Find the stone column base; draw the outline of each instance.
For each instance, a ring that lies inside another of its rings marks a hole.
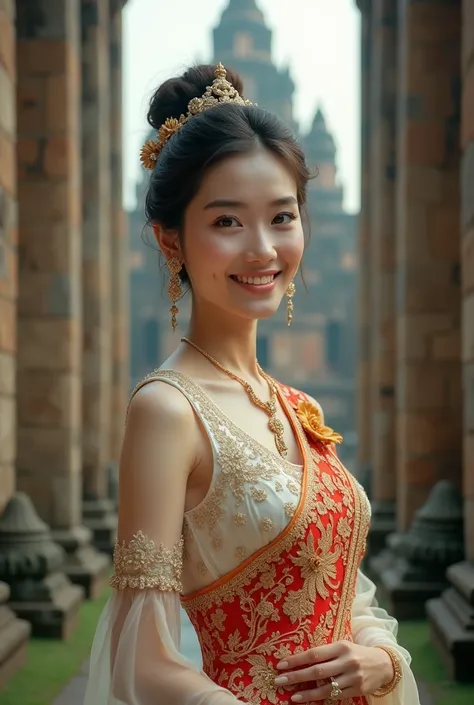
[[[83,588],[72,584],[64,573],[65,553],[61,547],[52,540],[50,528],[39,517],[30,499],[25,493],[17,492],[12,496],[0,518],[0,577],[10,586],[11,594],[9,605],[19,617],[27,620],[32,625],[32,635],[42,637],[67,638],[75,627],[79,610],[84,598]]]
[[[390,550],[385,550],[370,562],[371,575],[378,588],[380,597],[386,603],[388,612],[399,621],[424,619],[426,615],[425,608],[427,600],[437,597],[447,585],[445,581],[434,581],[427,575],[425,580],[414,578],[412,568],[405,560],[398,557]]]
[[[366,560],[369,566],[371,559],[381,553],[385,548],[387,537],[396,531],[396,522],[395,501],[374,501],[372,504],[372,513],[370,530],[368,535],[367,544]]]
[[[52,532],[53,538],[66,552],[66,560],[64,571],[73,584],[79,585],[83,588],[87,599],[94,599],[100,595],[107,584],[111,570],[111,560],[107,554],[99,552],[91,543],[92,533],[86,526],[80,526],[65,530],[56,530]]]
[[[446,573],[451,586],[437,599],[431,600],[427,606],[427,610],[433,642],[437,648],[453,680],[468,683],[474,682],[474,563],[464,562],[451,566]]]
[[[13,675],[26,664],[28,642],[31,630],[30,624],[26,621],[19,619],[15,615],[6,604],[10,594],[10,589],[6,583],[0,582],[0,692]]]
[[[92,533],[94,546],[99,550],[109,555],[112,555],[117,532],[117,515],[113,501],[109,499],[98,499],[85,499],[83,502],[83,520],[84,524]]]
[[[406,533],[394,533],[387,538],[387,548],[369,562],[371,571],[391,614],[399,620],[420,619],[426,617],[426,602],[440,595],[447,586],[446,571],[448,566],[462,559],[464,554],[463,537],[463,509],[462,498],[454,485],[447,481],[440,481],[432,490],[425,504],[416,512],[412,525]]]
[[[65,574],[61,572],[48,575],[42,582],[40,595],[38,600],[16,602],[11,600],[10,606],[20,617],[29,621],[32,626],[32,635],[36,637],[66,639],[74,632],[78,622],[79,611],[84,599],[84,589],[77,585],[73,585]]]

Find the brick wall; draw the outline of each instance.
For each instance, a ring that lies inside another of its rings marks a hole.
[[[4,0],[0,5],[0,515],[14,488],[15,434],[15,365],[16,331],[17,263],[16,259],[17,226],[15,139],[16,125],[15,68],[14,0]]]
[[[81,468],[81,360],[82,354],[81,287],[82,264],[81,247],[80,112],[80,33],[78,0],[17,3],[18,116],[19,222],[18,379],[18,447],[17,486],[31,496],[40,515],[55,528],[68,528],[80,524]]]
[[[400,79],[398,97],[399,139],[398,143],[397,202],[397,382],[398,514],[401,529],[405,529],[437,480],[446,478],[460,484],[462,471],[462,418],[460,319],[459,175],[460,153],[459,149],[460,59],[461,18],[460,4],[432,0],[419,3],[406,3],[400,21]]]
[[[107,464],[110,458],[110,431],[111,333],[111,294],[110,290],[111,258],[110,235],[111,224],[110,159],[110,93],[109,0],[82,0],[81,10],[82,30],[82,160],[83,216],[83,268],[82,273],[83,295],[83,475],[85,494],[89,497],[105,497],[107,489]]]
[[[121,3],[117,0],[111,0],[111,19],[110,28],[111,50],[111,159],[112,183],[111,223],[112,279],[112,392],[110,417],[111,421],[111,458],[116,461],[119,457],[123,433],[124,420],[129,388],[129,311],[128,230],[122,200],[122,28]]]
[[[462,216],[462,297],[463,335],[462,351],[464,406],[463,440],[464,452],[464,482],[466,545],[468,559],[474,560],[474,0],[464,0],[463,9],[462,65],[463,82],[461,143],[463,152],[461,172]]]
[[[392,0],[382,0],[372,5],[372,67],[371,124],[370,239],[372,291],[371,300],[371,400],[372,418],[371,453],[373,469],[372,498],[376,501],[394,501],[396,497],[396,439],[395,390],[396,372],[395,243],[396,127],[397,56],[397,3]]]
[[[368,9],[364,8],[362,12],[361,52],[362,88],[361,123],[361,181],[362,185],[361,196],[361,210],[359,220],[359,238],[358,242],[359,262],[358,293],[358,326],[359,334],[358,347],[357,402],[358,462],[360,470],[371,462],[372,413],[370,388],[371,380],[371,350],[370,343],[371,309],[370,206],[370,129],[370,94],[372,63],[371,15]]]

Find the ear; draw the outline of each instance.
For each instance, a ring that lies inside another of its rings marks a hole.
[[[168,261],[173,258],[177,258],[182,262],[183,260],[181,247],[177,231],[164,230],[160,225],[153,225],[153,232],[160,250]]]

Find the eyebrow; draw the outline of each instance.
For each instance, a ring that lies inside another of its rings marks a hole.
[[[240,201],[228,199],[217,199],[207,204],[204,208],[204,210],[212,209],[217,208],[238,208],[236,207],[245,208],[249,205]],[[268,204],[273,207],[278,206],[298,205],[298,202],[296,198],[292,196],[286,196],[272,201]]]

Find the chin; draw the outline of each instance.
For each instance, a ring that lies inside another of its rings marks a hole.
[[[241,315],[248,319],[257,320],[264,320],[272,317],[276,314],[278,310],[278,306],[255,306],[252,310],[246,309],[245,311],[241,311]]]

